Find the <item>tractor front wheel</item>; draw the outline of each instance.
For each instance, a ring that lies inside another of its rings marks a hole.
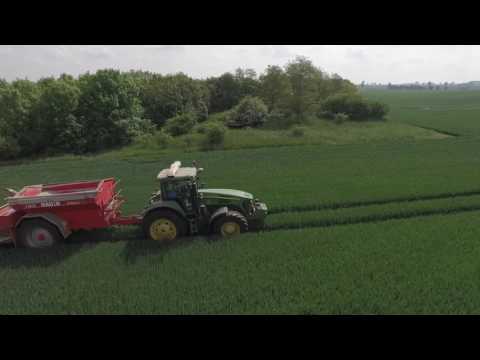
[[[229,211],[223,216],[219,219],[215,221],[213,230],[215,234],[217,234],[223,237],[227,237],[237,235],[248,231],[248,222],[246,218],[239,212],[235,211]]]
[[[164,210],[156,210],[147,214],[143,221],[143,226],[145,234],[148,239],[163,242],[170,242],[187,234],[187,224],[182,218],[172,211]]]

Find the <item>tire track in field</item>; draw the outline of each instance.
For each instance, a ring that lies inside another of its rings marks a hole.
[[[266,225],[263,231],[269,231],[286,230],[306,228],[318,228],[366,223],[384,222],[385,221],[401,219],[407,219],[439,215],[449,215],[468,212],[480,211],[480,205],[472,205],[468,206],[460,206],[455,208],[443,209],[442,208],[436,209],[423,210],[401,213],[368,215],[343,219],[313,220],[302,223],[290,223],[271,225]]]
[[[444,199],[460,197],[466,197],[480,195],[480,190],[471,190],[467,191],[450,193],[443,193],[427,195],[422,195],[375,200],[359,201],[349,201],[341,203],[300,205],[298,206],[280,206],[269,209],[269,214],[278,214],[292,212],[301,212],[325,210],[331,210],[376,205],[383,205],[395,203],[412,202],[431,200]]]
[[[441,130],[431,127],[424,126],[407,122],[404,122],[404,123],[414,127],[417,127],[423,129],[437,132],[437,133],[453,137],[459,137],[462,135],[460,134],[451,132],[443,130]]]

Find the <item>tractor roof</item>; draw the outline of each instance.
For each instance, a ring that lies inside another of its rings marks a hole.
[[[181,167],[181,163],[178,161],[172,164],[170,168],[164,169],[158,174],[157,179],[162,180],[162,179],[171,178],[175,178],[196,177],[197,175],[197,168],[193,167]]]

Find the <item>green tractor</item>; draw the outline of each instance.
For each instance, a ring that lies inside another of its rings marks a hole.
[[[198,175],[203,169],[198,167],[194,161],[194,167],[182,167],[180,162],[176,161],[170,167],[161,171],[156,178],[160,181],[160,189],[152,194],[149,204],[143,211],[143,228],[147,238],[158,241],[170,242],[179,237],[190,235],[199,235],[216,234],[222,236],[230,236],[249,231],[262,230],[267,212],[267,206],[252,196],[252,194],[237,190],[227,189],[202,189]]]

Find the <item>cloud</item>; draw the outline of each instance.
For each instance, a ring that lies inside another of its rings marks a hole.
[[[355,61],[360,61],[362,62],[367,61],[367,56],[365,52],[365,50],[361,49],[348,48],[346,52],[347,57]]]
[[[88,58],[105,60],[103,59],[109,59],[113,57],[115,49],[105,46],[86,46],[81,49],[80,48],[80,53],[83,57]]]
[[[0,56],[6,56],[11,55],[14,51],[13,47],[11,46],[0,46]]]
[[[294,57],[294,53],[287,47],[289,46],[280,45],[276,45],[278,46],[273,46],[273,57],[279,59],[293,58]]]
[[[298,55],[308,56],[315,65],[330,73],[337,73],[343,77],[358,83],[363,80],[370,82],[452,81],[459,82],[480,79],[480,68],[476,66],[476,61],[480,56],[480,46],[448,45],[423,46],[419,45],[180,45],[13,45],[1,45],[0,50],[0,77],[9,80],[27,77],[34,80],[47,76],[57,76],[64,72],[75,76],[88,71],[93,72],[102,68],[113,68],[127,71],[133,69],[152,71],[164,74],[182,72],[197,78],[216,76],[228,71],[232,72],[237,68],[252,68],[260,75],[269,64],[283,66]]]
[[[175,52],[184,52],[185,50],[185,46],[183,45],[147,45],[146,44],[145,49],[158,52],[164,52],[168,53]]]

